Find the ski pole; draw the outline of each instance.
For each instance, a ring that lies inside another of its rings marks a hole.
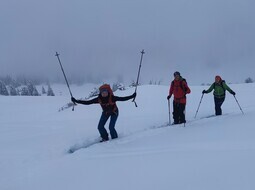
[[[235,96],[236,95],[233,95],[240,109],[242,113],[243,115],[244,113],[238,101]]]
[[[186,117],[186,107],[183,112],[185,117]],[[185,124],[183,125],[185,128],[186,124],[186,121],[182,124]]]
[[[69,90],[70,96],[73,97],[72,92],[71,92],[69,84],[66,76],[61,62],[59,56],[60,55],[57,51],[55,55],[56,57],[57,55],[58,61],[59,63],[63,74],[68,88]],[[75,103],[73,105],[72,111],[74,111],[74,107]]]
[[[135,90],[135,94],[136,93],[139,80],[141,67],[143,56],[144,52],[145,53],[143,49],[141,52],[141,57],[139,67],[137,78]],[[136,96],[135,98],[134,96],[134,99],[132,101],[134,102],[136,107],[137,107],[137,105],[135,101]]]
[[[196,118],[197,114],[201,104],[204,94],[205,93],[203,93],[200,100],[196,113],[194,118]]]
[[[170,100],[168,98],[168,104],[169,118],[169,127],[171,124],[171,118],[170,113],[171,115],[170,106]]]

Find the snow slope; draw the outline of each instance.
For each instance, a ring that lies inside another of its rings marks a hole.
[[[120,111],[116,128],[121,138],[104,143],[96,144],[85,149],[81,149],[72,154],[67,153],[68,149],[75,145],[87,144],[98,138],[97,124],[101,113],[100,105],[76,106],[74,112],[69,109],[58,112],[59,108],[66,104],[70,98],[65,85],[54,85],[56,97],[10,97],[0,96],[1,109],[0,114],[0,190],[63,190],[80,189],[97,190],[101,189],[122,190],[139,190],[143,189],[150,190],[167,190],[171,189],[180,190],[224,190],[228,189],[235,190],[255,190],[254,178],[255,174],[255,130],[254,126],[255,116],[254,84],[236,84],[229,86],[237,93],[236,97],[246,114],[242,114],[233,96],[228,94],[223,106],[223,115],[218,117],[205,118],[214,113],[213,94],[204,95],[200,109],[196,118],[194,118],[201,96],[201,91],[206,87],[196,86],[191,86],[192,93],[188,97],[186,115],[188,122],[185,128],[181,125],[171,126],[166,126],[168,119],[168,106],[166,98],[169,86],[142,86],[138,88],[137,107],[130,101],[117,103]],[[94,86],[89,84],[84,86],[70,86],[76,98],[85,97]],[[115,95],[124,96],[132,94],[134,89],[130,89],[126,91],[118,91]]]

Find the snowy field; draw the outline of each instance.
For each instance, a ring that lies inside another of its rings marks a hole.
[[[99,137],[97,126],[101,113],[100,105],[77,105],[74,110],[68,109],[58,112],[60,108],[71,100],[65,85],[53,85],[55,97],[42,96],[38,97],[12,97],[0,96],[0,103],[1,107],[0,116],[0,190],[7,190],[106,190],[234,190],[255,190],[255,97],[255,84],[234,84],[229,86],[236,92],[236,96],[245,114],[242,114],[233,96],[228,93],[223,106],[223,116],[206,118],[214,113],[213,94],[205,94],[199,111],[196,118],[194,118],[204,87],[200,86],[191,86],[191,93],[187,98],[186,117],[187,121],[186,128],[182,125],[166,126],[168,119],[168,106],[167,102],[168,86],[139,86],[136,100],[138,105],[137,109],[131,101],[117,103],[120,111],[116,126],[120,138],[104,143],[100,143],[77,151],[72,154],[67,153],[70,147],[88,144]],[[89,84],[84,86],[71,86],[75,99],[86,97],[94,86]],[[115,95],[122,96],[131,95],[135,89],[131,89],[124,91],[117,91]]]

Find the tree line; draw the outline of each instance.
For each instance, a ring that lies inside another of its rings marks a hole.
[[[55,96],[55,95],[51,86],[49,82],[46,82],[47,92],[42,84],[41,81],[39,81],[35,79],[29,79],[25,77],[17,77],[15,80],[13,77],[9,76],[4,76],[6,77],[0,77],[0,95],[9,96],[39,96],[44,95],[51,96]],[[36,85],[40,85],[41,87],[40,92],[37,88]]]

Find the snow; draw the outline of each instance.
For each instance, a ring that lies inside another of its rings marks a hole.
[[[196,118],[194,118],[203,90],[208,86],[190,86],[192,91],[188,98],[186,110],[187,123],[185,128],[183,125],[167,126],[168,120],[168,106],[167,102],[168,86],[150,85],[139,86],[136,100],[138,108],[130,101],[117,103],[120,111],[116,126],[120,138],[112,141],[97,144],[77,151],[72,154],[67,153],[70,147],[89,143],[98,138],[97,126],[101,113],[100,105],[77,105],[74,110],[68,109],[59,112],[58,109],[70,101],[70,95],[65,85],[52,85],[56,97],[41,96],[37,97],[12,96],[0,96],[1,109],[0,114],[0,189],[7,190],[57,190],[85,189],[92,190],[106,189],[117,190],[139,190],[143,189],[150,190],[158,189],[163,190],[173,189],[178,190],[224,190],[228,189],[235,190],[255,190],[254,178],[255,174],[255,130],[254,126],[255,116],[254,84],[233,84],[229,86],[238,94],[236,96],[245,114],[242,114],[233,96],[227,93],[226,99],[223,105],[223,116],[207,118],[205,117],[214,114],[213,93],[204,95],[201,105]],[[82,86],[70,86],[76,99],[86,97],[94,86],[90,84]],[[125,91],[118,91],[114,94],[120,96],[131,95],[135,89],[129,89]]]

